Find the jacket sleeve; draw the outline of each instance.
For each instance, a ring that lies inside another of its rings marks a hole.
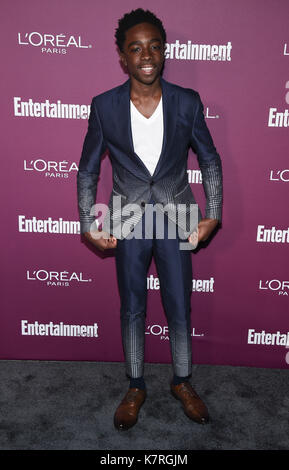
[[[191,138],[191,146],[197,155],[198,161],[202,176],[203,185],[206,197],[206,204],[205,217],[207,218],[218,219],[221,223],[222,215],[223,185],[222,182],[222,166],[220,157],[216,150],[210,133],[207,126],[203,112],[204,108],[198,93],[196,93],[196,108]]]
[[[80,222],[80,229],[81,233],[89,232],[92,224],[95,220],[95,215],[90,213],[95,202],[97,185],[100,169],[101,158],[106,149],[106,144],[103,135],[101,124],[95,102],[95,98],[92,100],[87,133],[84,142],[77,177],[77,186],[78,206]]]

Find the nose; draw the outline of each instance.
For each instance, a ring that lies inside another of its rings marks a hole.
[[[142,50],[142,52],[141,59],[144,60],[150,60],[151,56],[151,50],[149,46],[148,47],[144,47]]]

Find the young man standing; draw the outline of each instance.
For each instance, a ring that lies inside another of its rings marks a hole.
[[[147,273],[153,254],[159,277],[163,304],[168,324],[174,376],[171,385],[171,393],[182,402],[185,414],[195,422],[206,423],[209,419],[207,408],[188,381],[191,371],[191,345],[190,300],[192,275],[191,254],[188,249],[181,249],[181,240],[186,232],[184,225],[169,212],[164,217],[163,237],[156,236],[155,218],[152,224],[152,236],[148,238],[145,224],[141,226],[141,236],[134,236],[134,230],[145,218],[148,206],[169,207],[184,206],[186,216],[195,202],[187,177],[187,162],[189,146],[196,152],[201,170],[206,199],[206,213],[204,219],[198,211],[197,234],[188,231],[186,237],[191,244],[206,240],[221,221],[222,199],[222,175],[221,162],[205,122],[202,103],[197,92],[167,82],[161,76],[164,63],[164,53],[166,34],[161,21],[151,12],[138,9],[127,14],[120,20],[115,35],[121,61],[129,75],[129,81],[92,99],[88,130],[84,143],[78,174],[78,196],[81,226],[81,231],[89,241],[101,250],[115,248],[117,273],[121,303],[121,331],[127,373],[130,378],[129,390],[115,412],[114,423],[117,429],[128,429],[137,422],[139,411],[146,398],[146,386],[144,378],[145,319],[147,290],[146,281]],[[95,218],[91,214],[91,207],[95,204],[96,190],[102,154],[109,149],[113,172],[113,188],[109,204],[115,229],[98,232],[91,228]],[[140,208],[133,219],[132,230],[125,230],[120,216],[113,203],[113,198],[118,198],[122,209],[128,205]],[[172,238],[169,233],[172,222],[179,225],[178,235]]]

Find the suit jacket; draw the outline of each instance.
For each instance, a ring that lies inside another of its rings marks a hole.
[[[198,93],[191,89],[186,89],[161,79],[163,104],[164,130],[162,151],[153,175],[148,170],[133,148],[130,112],[130,80],[119,86],[94,97],[92,101],[88,129],[84,142],[77,178],[79,212],[80,216],[81,233],[89,231],[95,219],[91,209],[95,203],[97,184],[100,168],[101,157],[108,149],[113,171],[113,187],[108,205],[109,209],[105,221],[110,223],[109,231],[119,238],[123,238],[118,230],[111,230],[112,221],[121,221],[120,212],[126,204],[131,204],[133,208],[138,208],[129,221],[136,223],[144,212],[146,203],[152,199],[161,206],[172,207],[179,204],[184,204],[186,214],[188,214],[190,204],[197,204],[188,181],[187,170],[188,149],[191,147],[197,155],[206,197],[205,217],[221,220],[222,208],[222,170],[220,157],[217,152],[204,118],[202,103]],[[184,226],[168,211],[167,215],[185,230]],[[113,196],[118,198],[120,205],[113,205]],[[198,209],[198,221],[202,216]]]

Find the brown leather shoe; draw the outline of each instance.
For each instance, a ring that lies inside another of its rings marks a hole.
[[[174,397],[182,402],[185,414],[191,419],[196,422],[200,424],[206,424],[209,420],[209,416],[208,411],[205,405],[201,399],[197,394],[189,382],[183,382],[182,384],[176,385],[171,384],[171,391]]]
[[[146,396],[146,391],[141,389],[135,388],[129,388],[129,389],[125,396],[118,407],[115,413],[114,418],[114,424],[117,429],[122,430],[126,430],[130,428],[136,424],[138,418],[138,414],[141,407],[145,400]]]

